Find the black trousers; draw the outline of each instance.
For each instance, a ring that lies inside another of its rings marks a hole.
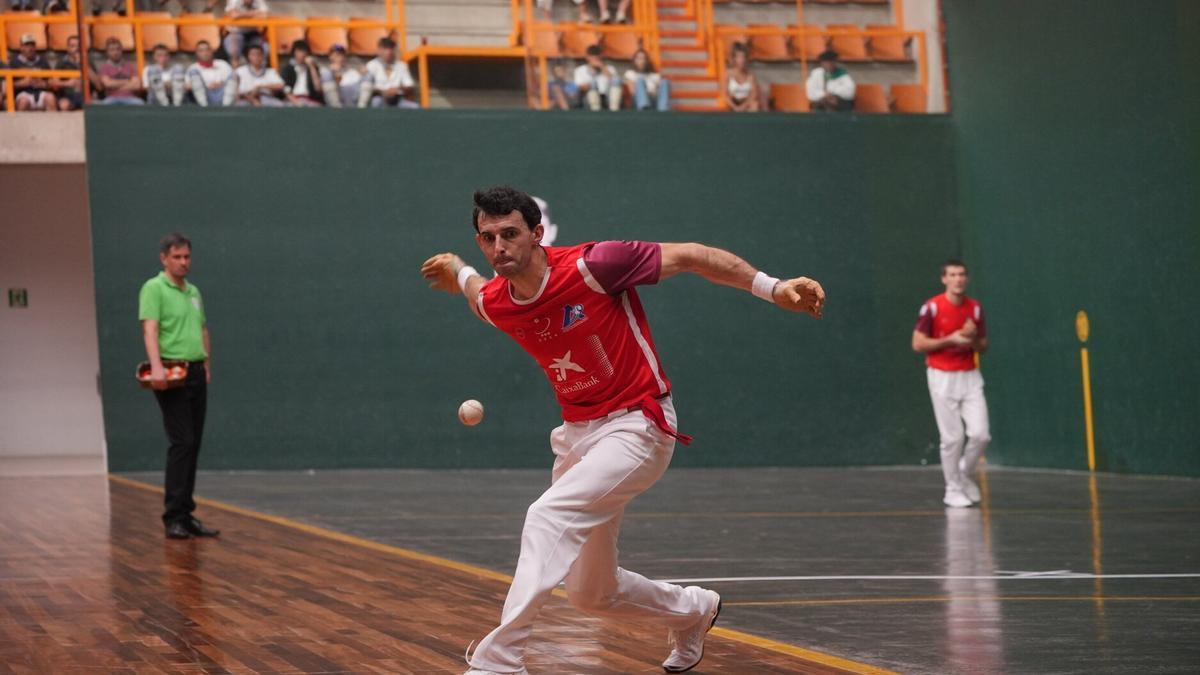
[[[193,497],[198,455],[202,438],[206,412],[206,398],[207,394],[206,371],[203,362],[192,362],[189,367],[185,385],[177,388],[154,392],[162,413],[164,426],[169,443],[169,447],[165,472],[165,490],[163,522],[168,525],[175,522],[189,519],[196,506]]]

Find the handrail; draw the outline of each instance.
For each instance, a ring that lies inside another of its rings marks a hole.
[[[15,112],[15,102],[16,94],[14,90],[14,80],[18,78],[73,79],[82,79],[82,74],[80,70],[38,69],[13,69],[9,70],[0,70],[0,77],[3,77],[5,86],[3,91],[6,112]]]
[[[719,24],[715,26],[714,50],[719,60],[719,86],[722,92],[721,107],[725,108],[724,93],[723,89],[728,60],[725,50],[725,41],[718,38],[725,35],[743,35],[750,37],[757,35],[781,35],[799,39],[807,35],[818,35],[827,37],[837,35],[860,35],[867,38],[874,37],[903,37],[916,38],[919,84],[926,93],[929,89],[929,75],[925,33],[920,31],[897,29],[864,29],[810,30],[801,25],[792,28],[773,26],[746,27],[737,25]],[[802,78],[806,80],[809,74],[807,55],[801,50],[800,57]]]

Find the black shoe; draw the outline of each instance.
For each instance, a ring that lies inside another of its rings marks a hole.
[[[183,522],[183,526],[192,536],[201,537],[215,537],[219,535],[220,531],[216,529],[205,527],[197,518],[192,518]]]
[[[177,521],[167,525],[166,526],[165,534],[167,539],[188,539],[192,537],[192,533],[188,530],[182,522]]]

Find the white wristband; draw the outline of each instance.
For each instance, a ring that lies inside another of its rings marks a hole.
[[[756,296],[769,302],[775,303],[773,295],[774,290],[780,279],[772,277],[761,271],[759,271],[753,279],[751,292]]]
[[[460,269],[457,275],[457,282],[461,290],[465,292],[466,290],[466,282],[473,276],[478,274],[475,268],[468,265]]]

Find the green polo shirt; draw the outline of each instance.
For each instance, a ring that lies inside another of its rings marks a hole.
[[[145,282],[139,294],[139,320],[155,320],[159,322],[159,342],[160,354],[163,359],[202,361],[208,357],[203,344],[203,328],[206,322],[201,295],[196,285],[186,282],[183,291],[171,281],[165,272],[161,273]]]

